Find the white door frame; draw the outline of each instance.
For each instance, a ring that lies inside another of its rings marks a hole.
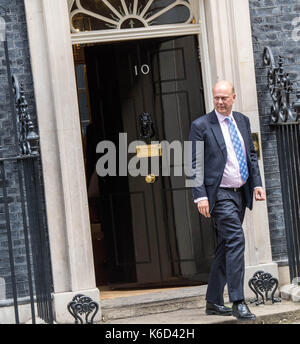
[[[98,34],[92,33],[75,36],[70,34],[70,29],[67,0],[24,0],[26,13],[31,62],[39,129],[47,214],[54,287],[53,302],[54,300],[55,321],[59,323],[71,323],[75,321],[67,311],[67,305],[75,294],[81,293],[89,296],[94,300],[100,302],[100,295],[95,283],[92,246],[85,175],[81,139],[81,134],[72,47],[80,38],[91,39]],[[238,96],[237,109],[250,117],[253,131],[259,132],[258,112],[249,9],[248,0],[200,0],[198,23],[192,29],[198,30],[192,34],[198,34],[200,45],[199,54],[201,62],[207,111],[212,109],[211,87],[213,83],[220,79],[228,79],[235,83]],[[277,276],[277,270],[272,262],[266,205],[262,204],[246,217],[245,225],[246,245],[246,264],[250,268],[258,270],[262,263],[265,270]],[[178,25],[171,34],[186,34],[190,28]],[[124,31],[128,38],[138,32],[133,30],[129,33]],[[151,27],[152,32],[159,32],[159,28]],[[263,163],[261,159],[260,168],[263,173]],[[101,311],[95,320],[101,319]],[[107,38],[107,33],[102,34],[103,39]],[[147,33],[140,31],[141,37]],[[116,38],[122,33],[117,31]],[[192,0],[194,5],[199,0]]]

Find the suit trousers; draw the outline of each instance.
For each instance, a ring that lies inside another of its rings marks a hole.
[[[229,298],[230,302],[232,302],[244,299],[244,279],[245,265],[244,260],[245,240],[242,225],[245,213],[245,203],[242,190],[237,192],[219,188],[217,195],[216,202],[211,215],[216,222],[217,228],[218,243],[215,254],[215,258],[211,267],[206,297],[206,300],[211,303],[220,305],[224,305],[224,288],[227,282]]]

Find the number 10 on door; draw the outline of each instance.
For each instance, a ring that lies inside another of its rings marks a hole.
[[[140,68],[136,65],[134,66],[134,70],[135,76],[138,76],[140,74],[146,75],[150,73],[150,69],[149,65],[145,64],[143,64]]]

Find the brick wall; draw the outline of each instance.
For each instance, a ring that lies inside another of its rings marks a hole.
[[[285,57],[285,70],[290,73],[290,78],[294,83],[296,89],[300,89],[300,39],[297,43],[293,38],[293,34],[300,24],[293,25],[295,18],[300,18],[300,0],[249,0],[251,19],[255,63],[261,132],[266,184],[267,200],[270,227],[270,231],[273,259],[283,266],[287,260],[287,250],[285,229],[280,178],[276,136],[274,130],[269,126],[270,120],[270,108],[272,104],[271,98],[267,86],[267,68],[263,66],[263,50],[265,46],[269,46],[272,50],[277,63],[277,57],[280,55]]]

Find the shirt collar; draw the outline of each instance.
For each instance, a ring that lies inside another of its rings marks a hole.
[[[229,116],[225,116],[217,112],[217,110],[215,110],[215,112],[220,123],[224,121],[226,118],[230,118],[232,121],[233,119],[232,111],[231,114]]]

